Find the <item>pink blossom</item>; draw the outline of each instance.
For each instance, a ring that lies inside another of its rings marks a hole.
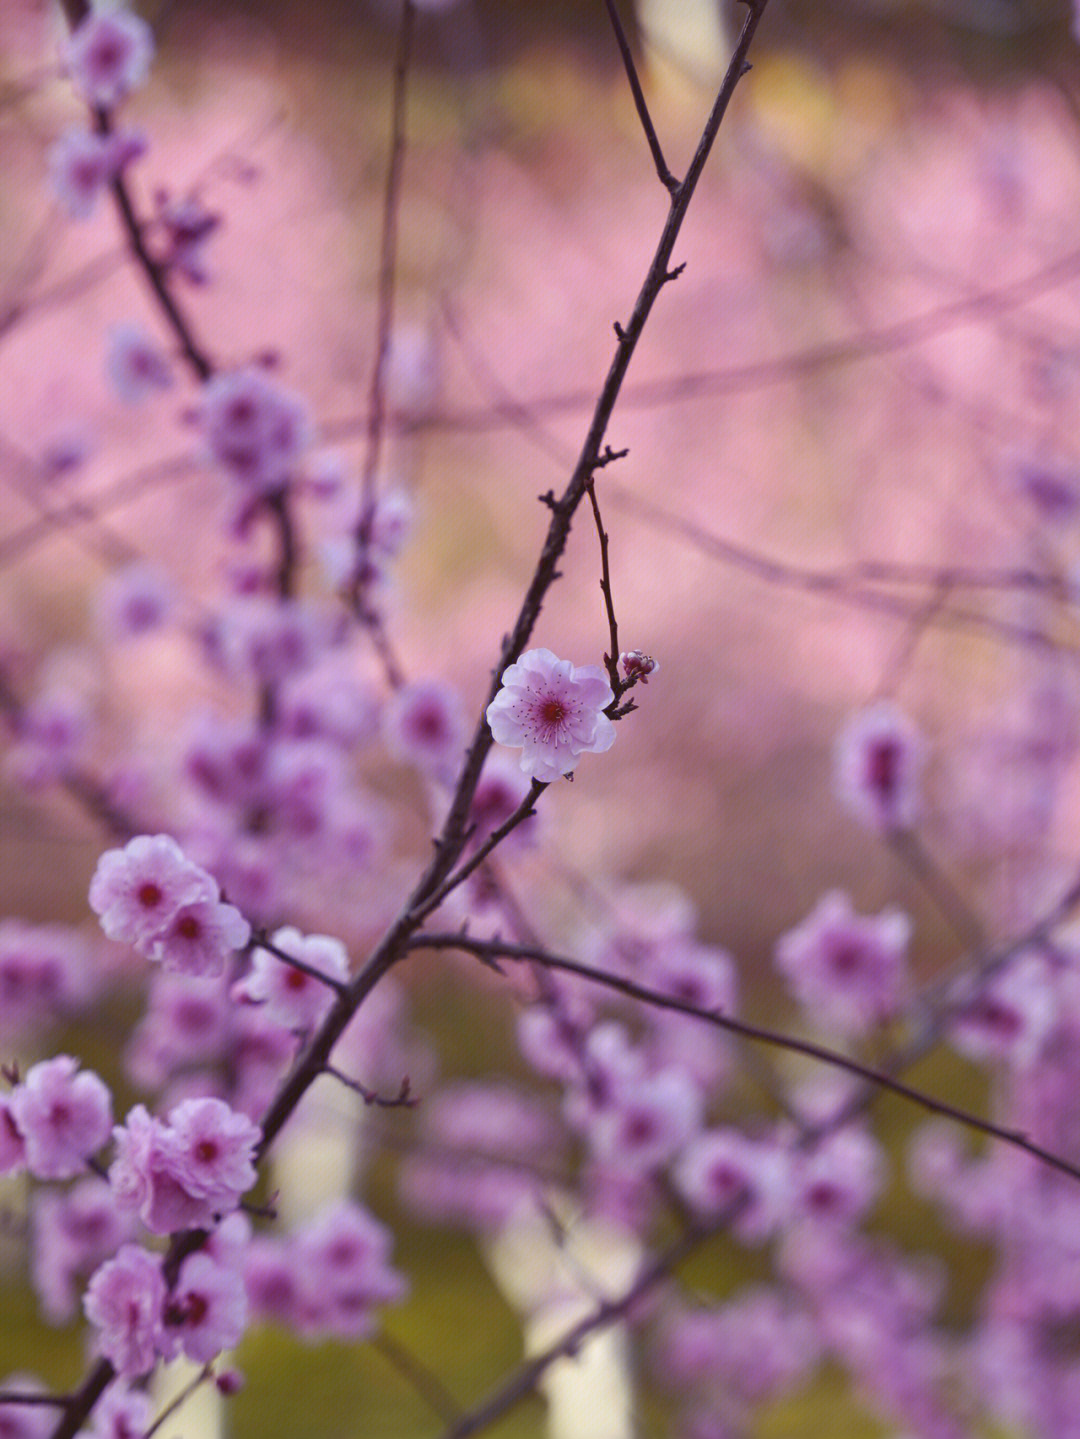
[[[184,1260],[176,1283],[165,1304],[163,1351],[166,1358],[172,1358],[181,1352],[195,1363],[208,1363],[225,1349],[234,1346],[242,1336],[248,1323],[248,1302],[242,1278],[233,1268],[218,1262],[208,1254],[196,1252]]]
[[[889,909],[876,916],[856,916],[846,893],[832,892],[824,896],[804,922],[779,939],[775,960],[799,1002],[817,1019],[846,1036],[860,1036],[897,1015],[907,989],[906,953],[911,931],[910,919],[898,910]]]
[[[445,772],[460,756],[465,740],[465,717],[459,696],[452,688],[434,679],[422,679],[403,686],[395,694],[384,714],[384,730],[389,748],[395,756],[433,773]]]
[[[149,1372],[161,1354],[164,1337],[162,1311],[167,1294],[159,1257],[136,1245],[123,1245],[114,1258],[103,1264],[91,1278],[83,1302],[87,1318],[97,1331],[97,1347],[122,1377],[133,1378]]]
[[[319,1022],[333,1001],[333,988],[305,970],[288,964],[267,949],[257,948],[253,951],[251,973],[234,988],[234,996],[257,1004],[265,1004],[268,1018],[294,1031],[308,1031]],[[340,941],[324,935],[305,936],[293,927],[285,927],[271,935],[274,946],[330,980],[343,983],[348,977],[348,955]]]
[[[0,1403],[0,1439],[48,1439],[55,1429],[58,1408],[50,1405],[21,1404],[13,1403]],[[15,1372],[0,1382],[0,1390],[14,1393],[44,1395],[48,1391],[35,1376]]]
[[[863,1217],[879,1194],[884,1180],[884,1167],[880,1146],[863,1130],[846,1128],[827,1137],[810,1152],[800,1154],[793,1162],[792,1193],[792,1212],[794,1217],[805,1217],[816,1221],[842,1225],[855,1223]]]
[[[177,1230],[210,1225],[218,1215],[234,1210],[241,1196],[256,1180],[253,1157],[260,1131],[245,1117],[220,1100],[209,1098],[184,1101],[170,1112],[168,1123],[152,1118],[141,1104],[130,1111],[124,1127],[115,1129],[116,1157],[109,1171],[109,1180],[120,1203],[138,1209],[141,1220],[153,1233],[170,1233]]]
[[[110,330],[106,363],[107,373],[120,398],[130,404],[139,404],[155,392],[169,388],[173,382],[172,371],[166,358],[160,349],[141,327],[130,324],[118,324]]]
[[[10,1097],[0,1095],[0,1175],[18,1172],[26,1168],[26,1144],[24,1136],[15,1121]]]
[[[218,900],[206,898],[183,904],[174,913],[166,926],[146,948],[149,959],[161,962],[164,969],[192,976],[213,978],[223,975],[231,955],[247,945],[251,932],[250,925],[235,907]]]
[[[573,770],[581,753],[607,751],[615,741],[615,727],[603,711],[613,700],[613,693],[600,666],[576,667],[545,649],[530,650],[504,671],[500,690],[486,710],[487,719],[496,743],[523,750],[520,767],[530,778],[547,783]]]
[[[77,26],[67,43],[65,57],[71,79],[76,89],[88,105],[109,110],[144,82],[154,51],[153,33],[144,20],[130,12],[113,10],[91,12]]]
[[[241,1197],[255,1182],[254,1153],[262,1132],[245,1116],[234,1111],[222,1100],[207,1098],[184,1101],[171,1110],[168,1117],[172,1131],[171,1159],[178,1177],[187,1191],[212,1203],[217,1212],[233,1210]]]
[[[221,217],[207,209],[196,196],[162,199],[158,219],[165,233],[166,242],[161,260],[163,267],[175,269],[191,283],[200,285],[208,281],[204,252],[210,237],[221,223]]]
[[[636,680],[643,684],[647,684],[649,676],[658,672],[660,668],[659,661],[637,649],[627,652],[620,653],[619,664],[627,681]]]
[[[0,1035],[10,1040],[22,1039],[62,1019],[83,1000],[92,981],[85,938],[78,932],[60,925],[33,925],[14,919],[0,920]]]
[[[142,1390],[129,1388],[125,1383],[117,1382],[110,1386],[95,1407],[93,1415],[93,1427],[87,1439],[138,1439],[151,1428],[154,1410],[153,1402],[149,1394]]]
[[[111,939],[127,942],[139,947],[151,944],[162,935],[181,906],[205,899],[218,899],[217,886],[209,874],[188,860],[174,839],[166,835],[135,837],[123,849],[106,851],[99,860],[89,890],[89,904],[99,916],[103,931]]]
[[[362,1338],[373,1332],[375,1307],[403,1299],[408,1287],[403,1277],[389,1265],[392,1234],[360,1205],[352,1200],[339,1200],[324,1208],[311,1224],[293,1238],[297,1248],[297,1262],[304,1277],[306,1312],[304,1328],[342,1338]]]
[[[57,198],[73,219],[86,219],[93,213],[101,193],[114,179],[113,150],[109,137],[96,134],[77,126],[67,130],[52,146],[48,159],[50,183]]]
[[[746,1243],[760,1242],[771,1236],[788,1216],[790,1201],[790,1158],[784,1146],[767,1138],[755,1139],[729,1128],[706,1131],[686,1147],[674,1170],[675,1185],[694,1209],[704,1214],[718,1214],[736,1204],[735,1230]]]
[[[105,641],[122,641],[139,637],[159,629],[167,619],[175,601],[174,591],[167,577],[154,566],[136,562],[124,567],[110,576],[99,592],[98,605],[99,628]]]
[[[912,721],[890,701],[884,700],[873,704],[853,716],[840,733],[835,746],[835,771],[837,792],[841,802],[857,818],[872,829],[888,832],[910,827],[917,819],[919,807],[919,785],[924,758],[924,744]]]
[[[102,1262],[116,1252],[120,1244],[132,1237],[133,1225],[131,1217],[119,1210],[109,1186],[95,1175],[80,1181],[66,1191],[39,1189],[33,1197],[32,1222],[32,1278],[44,1315],[54,1324],[66,1323],[74,1314],[86,1279]]]
[[[205,384],[200,411],[200,424],[211,455],[246,491],[266,492],[278,489],[295,476],[301,458],[311,440],[311,428],[307,408],[298,397],[274,383],[261,370],[250,368],[217,375]]]
[[[702,1097],[692,1079],[680,1068],[672,1067],[650,1075],[644,1085],[636,1082],[619,1084],[607,1104],[598,1113],[587,1134],[597,1158],[622,1170],[641,1175],[654,1171],[669,1162],[699,1130],[702,1117]]]
[[[39,1179],[68,1179],[84,1170],[88,1160],[107,1140],[112,1124],[111,1096],[107,1087],[97,1075],[89,1071],[78,1072],[78,1060],[64,1055],[35,1064],[12,1093],[10,1101],[11,1116],[25,1140],[27,1169]]]

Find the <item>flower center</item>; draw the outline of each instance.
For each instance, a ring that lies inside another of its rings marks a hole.
[[[546,724],[554,726],[560,725],[564,722],[567,712],[566,707],[560,699],[552,697],[544,701],[540,710],[541,717]]]

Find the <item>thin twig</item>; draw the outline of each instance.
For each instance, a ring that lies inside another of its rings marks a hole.
[[[613,0],[604,0],[620,52],[636,109],[644,131],[659,179],[671,195],[678,189],[679,182],[667,165],[642,89],[627,36]]]
[[[432,935],[420,934],[410,941],[410,949],[457,949],[482,956],[541,965],[551,970],[570,974],[656,1008],[670,1010],[701,1021],[751,1041],[798,1054],[860,1078],[876,1091],[886,1090],[922,1108],[1024,1151],[1047,1165],[1080,1181],[1080,1167],[1031,1141],[1023,1132],[1004,1127],[905,1083],[889,1071],[871,1066],[823,1045],[695,1005],[572,959],[527,946],[457,934]]]

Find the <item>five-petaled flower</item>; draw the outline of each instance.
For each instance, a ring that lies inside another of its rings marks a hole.
[[[532,778],[546,784],[574,770],[580,753],[608,751],[615,739],[614,724],[604,712],[615,696],[600,666],[576,666],[545,649],[533,649],[505,669],[499,692],[487,708],[486,718],[497,743],[524,750],[519,767]]]

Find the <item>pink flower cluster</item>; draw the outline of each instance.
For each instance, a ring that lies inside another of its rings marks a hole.
[[[89,887],[89,903],[99,917],[103,931],[111,939],[131,944],[139,953],[171,969],[195,976],[222,975],[229,955],[248,944],[251,927],[235,907],[222,901],[217,883],[208,872],[188,859],[174,839],[165,835],[135,837],[122,849],[109,850],[101,856]]]
[[[244,1250],[243,1267],[249,1301],[256,1316],[293,1327],[307,1338],[362,1339],[372,1332],[376,1307],[403,1299],[408,1283],[388,1262],[393,1239],[389,1231],[353,1200],[332,1201],[308,1224],[284,1239],[256,1236]]]
[[[115,1128],[116,1156],[109,1170],[109,1182],[120,1205],[137,1210],[143,1223],[152,1232],[162,1234],[213,1225],[217,1217],[232,1212],[255,1180],[254,1156],[261,1132],[248,1118],[217,1098],[184,1100],[170,1111],[166,1122],[151,1116],[141,1104],[131,1110],[124,1126]]]
[[[84,1297],[84,1309],[97,1334],[97,1348],[123,1378],[135,1378],[149,1372],[160,1358],[171,1359],[181,1355],[203,1365],[240,1340],[248,1323],[249,1305],[236,1254],[227,1248],[220,1255],[213,1252],[215,1235],[206,1249],[185,1258],[172,1289],[167,1286],[160,1257],[134,1244],[126,1244],[93,1274]]]
[[[311,424],[307,408],[297,396],[273,382],[261,369],[247,368],[215,376],[204,387],[199,417],[201,429],[211,456],[247,493],[265,494],[279,489],[296,476],[301,459],[311,442]]]

